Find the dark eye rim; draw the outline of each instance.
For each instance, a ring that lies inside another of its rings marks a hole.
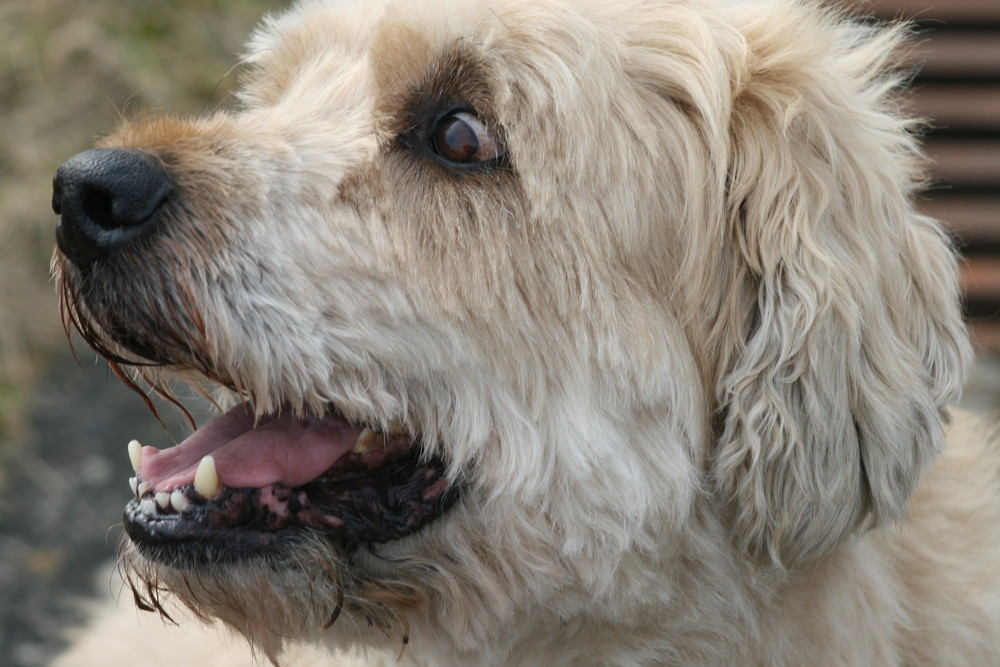
[[[438,163],[450,170],[461,171],[488,171],[507,166],[509,162],[508,152],[502,135],[493,134],[498,150],[497,156],[485,161],[468,163],[456,162],[450,160],[439,153],[435,146],[435,136],[442,123],[452,115],[462,112],[468,113],[476,117],[489,128],[495,127],[472,106],[465,104],[455,104],[447,107],[442,111],[431,116],[425,126],[422,134],[420,143],[425,151]]]

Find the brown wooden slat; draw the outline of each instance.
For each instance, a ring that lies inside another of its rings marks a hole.
[[[1000,36],[996,33],[985,32],[967,33],[950,33],[931,30],[916,45],[913,54],[924,75],[965,77],[986,76],[1000,76]]]
[[[926,151],[934,163],[934,169],[942,182],[948,184],[967,186],[987,186],[1000,183],[1000,140],[983,139],[974,141],[959,141],[944,139],[931,139],[925,142]]]
[[[992,0],[879,0],[875,2],[855,2],[851,4],[881,16],[926,19],[932,18],[948,21],[967,21],[977,23],[989,21],[1000,21],[1000,2]]]
[[[985,243],[1000,243],[1000,198],[980,197],[968,197],[957,198],[945,197],[931,191],[919,207],[927,214],[946,223],[968,242],[975,240]]]
[[[995,319],[990,320],[984,319],[971,319],[972,339],[975,345],[980,348],[995,351],[1000,351],[1000,323]]]
[[[1000,352],[1000,277],[1000,258],[994,257],[975,257],[967,260],[961,266],[963,287],[971,302],[979,302],[979,315],[970,318],[973,342],[981,348]],[[984,309],[983,304],[988,304]]]
[[[985,298],[1000,301],[1000,257],[975,257],[966,260],[961,266],[962,283],[968,291]]]
[[[917,95],[907,104],[916,115],[932,119],[934,127],[953,128],[962,126],[989,130],[1000,129],[1000,87],[991,87],[957,84],[942,84],[938,85],[918,87],[916,91]]]

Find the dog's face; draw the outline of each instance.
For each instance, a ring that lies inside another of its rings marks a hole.
[[[174,449],[136,449],[137,496],[127,509],[128,557],[147,603],[167,588],[204,615],[219,615],[273,652],[285,638],[320,634],[343,611],[357,620],[333,628],[370,639],[396,620],[471,647],[496,642],[497,626],[514,642],[519,609],[558,602],[559,616],[630,613],[606,600],[660,582],[695,534],[750,560],[793,565],[828,553],[866,520],[898,517],[921,467],[937,449],[942,407],[956,390],[966,349],[957,310],[953,257],[936,227],[910,210],[915,153],[904,123],[888,113],[881,69],[896,40],[789,2],[740,3],[725,9],[707,0],[619,3],[558,0],[383,2],[312,0],[264,24],[252,39],[241,110],[196,120],[138,119],[65,165],[57,176],[55,204],[62,215],[54,264],[68,316],[102,354],[159,387],[173,377],[228,388],[242,402]]]

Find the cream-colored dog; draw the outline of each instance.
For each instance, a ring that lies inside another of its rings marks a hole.
[[[297,643],[414,665],[1000,665],[1000,457],[963,418],[948,414],[971,356],[960,314],[954,251],[941,227],[912,207],[924,162],[899,105],[894,61],[905,30],[877,27],[803,0],[307,0],[264,24],[251,41],[241,110],[197,119],[137,118],[57,173],[54,204],[61,217],[55,266],[67,317],[112,364],[165,391],[175,379],[231,390],[236,405],[176,447],[129,446],[137,472],[125,518],[124,572],[140,607],[173,613],[175,599],[204,619],[222,619],[273,661]],[[148,665],[152,654],[133,647],[132,661]]]

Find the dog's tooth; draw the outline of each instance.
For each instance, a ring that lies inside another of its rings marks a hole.
[[[128,444],[128,452],[132,466],[135,472],[138,473],[142,456],[142,444],[137,440],[133,439]]]
[[[157,506],[155,502],[152,498],[145,498],[140,503],[140,509],[143,513],[148,514],[157,514]]]
[[[191,503],[190,502],[182,491],[178,489],[173,490],[169,496],[170,504],[176,512],[183,513],[190,507]]]
[[[155,495],[155,500],[157,504],[161,509],[166,510],[170,506],[171,502],[170,503],[171,494],[166,492],[157,492]]]
[[[402,425],[399,420],[391,420],[388,425],[387,433],[390,435],[400,435],[404,434],[404,430]]]
[[[134,476],[129,479],[129,484],[134,496],[138,497],[138,478]]]
[[[365,427],[358,436],[352,451],[356,453],[364,453],[370,450],[374,444],[378,434],[371,427]]]
[[[138,498],[141,498],[147,494],[151,489],[150,485],[145,482],[138,482],[136,492]]]
[[[221,490],[221,484],[218,476],[214,459],[211,455],[206,455],[201,460],[196,471],[194,481],[194,488],[200,495],[209,500],[215,497]]]

